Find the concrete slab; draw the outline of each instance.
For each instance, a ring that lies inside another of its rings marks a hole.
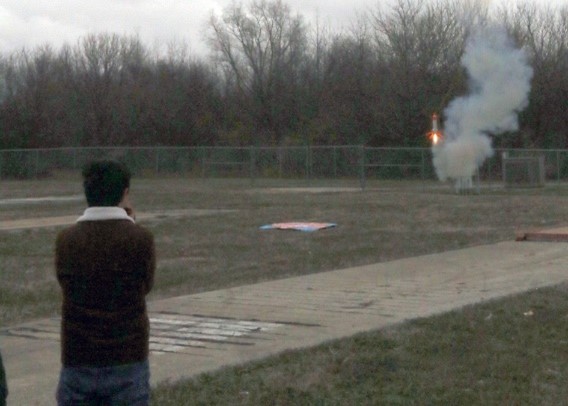
[[[167,380],[176,380],[223,367],[262,358],[289,349],[306,347],[359,332],[377,329],[412,318],[428,316],[482,301],[568,281],[568,251],[565,243],[519,242],[503,242],[495,244],[304,276],[150,302],[152,384]],[[8,374],[10,390],[10,405],[52,405],[59,367],[59,319],[46,319],[0,330],[0,343]]]

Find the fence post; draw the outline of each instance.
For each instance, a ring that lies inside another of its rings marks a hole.
[[[364,145],[360,145],[360,160],[359,158],[360,164],[360,185],[362,190],[364,191],[366,187],[366,183],[365,164],[365,147]]]
[[[423,149],[421,149],[421,177],[423,188],[424,191],[426,189],[425,174],[425,150]]]
[[[338,178],[337,177],[337,147],[335,146],[333,146],[333,169],[334,179]]]
[[[254,146],[250,146],[249,149],[249,164],[250,162],[249,169],[249,175],[251,180],[251,184],[254,184],[254,175],[255,157],[255,153]]]
[[[159,172],[159,153],[160,149],[158,148],[156,148],[155,165],[155,170],[158,175]]]
[[[560,183],[560,152],[558,149],[556,152],[556,156],[557,166],[556,164],[557,170],[557,183]]]
[[[310,159],[310,147],[308,144],[306,147],[306,176],[307,180],[310,180],[310,164],[311,166]]]
[[[200,162],[201,168],[201,172],[202,178],[205,178],[206,176],[206,165],[205,152],[204,148],[206,147],[199,147],[198,154]]]
[[[34,157],[35,155],[35,165],[34,163],[35,171],[35,177],[36,179],[39,178],[39,149],[36,149],[35,152]]]
[[[421,178],[424,183],[425,180],[425,152],[423,148],[421,151]]]
[[[277,148],[276,146],[276,151],[278,162],[278,168],[279,178],[282,178],[283,174],[283,164],[284,156],[285,152],[283,147],[279,146]]]

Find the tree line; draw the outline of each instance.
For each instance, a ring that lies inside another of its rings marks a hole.
[[[426,146],[430,114],[442,111],[452,99],[468,91],[467,75],[460,63],[467,37],[478,24],[503,24],[517,46],[526,49],[534,74],[528,107],[520,115],[521,130],[495,138],[496,147],[567,148],[568,142],[568,8],[541,7],[529,2],[489,11],[482,0],[397,0],[390,9],[379,6],[360,12],[349,28],[336,33],[318,21],[310,23],[281,0],[254,0],[248,3],[234,3],[221,13],[211,15],[205,36],[211,57],[192,56],[185,43],[170,43],[166,52],[155,53],[136,36],[96,32],[58,49],[48,45],[0,56],[0,149],[122,145],[313,145]]]

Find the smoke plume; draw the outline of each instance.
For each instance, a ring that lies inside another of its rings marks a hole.
[[[489,28],[479,30],[468,38],[461,62],[467,72],[469,80],[469,94],[453,100],[444,111],[445,123],[444,142],[433,147],[433,161],[439,180],[455,179],[457,184],[471,184],[471,179],[475,172],[485,160],[493,154],[492,141],[488,134],[497,135],[506,131],[514,131],[518,129],[517,113],[527,106],[532,70],[523,51],[514,47],[503,29]]]

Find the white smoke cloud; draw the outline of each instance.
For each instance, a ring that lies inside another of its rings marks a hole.
[[[461,63],[467,69],[471,93],[453,100],[444,111],[445,121],[445,141],[433,147],[433,161],[439,180],[453,179],[461,183],[465,179],[470,179],[467,183],[471,184],[471,177],[483,162],[493,154],[492,141],[488,134],[497,135],[506,131],[514,131],[518,129],[517,113],[527,106],[531,79],[533,74],[523,50],[515,48],[503,29],[493,28],[484,28],[477,31],[468,39]]]

